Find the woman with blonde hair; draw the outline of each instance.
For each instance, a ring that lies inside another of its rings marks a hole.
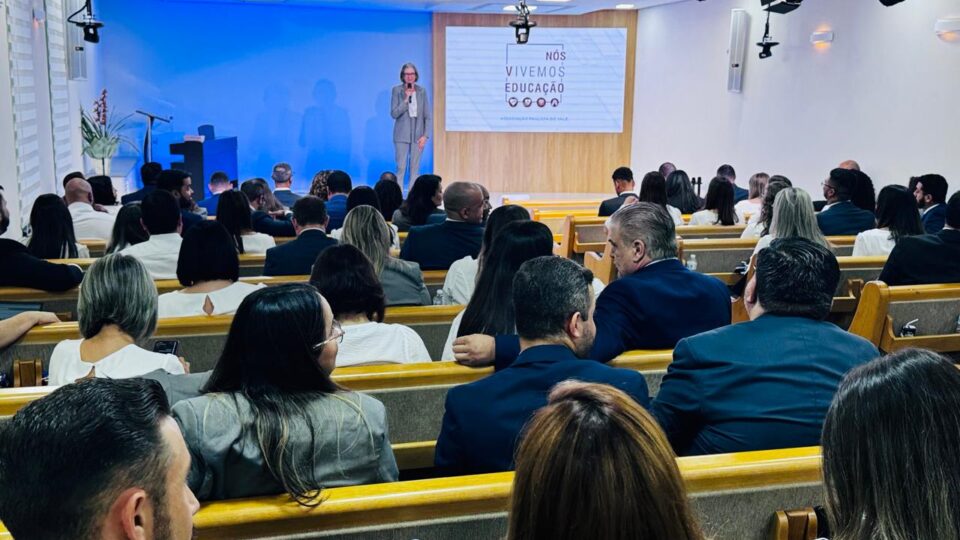
[[[429,305],[431,301],[430,295],[423,281],[423,277],[418,264],[398,259],[390,255],[393,233],[377,209],[368,205],[361,205],[349,211],[344,221],[341,236],[341,243],[355,246],[370,259],[383,287],[387,306],[398,305]]]
[[[550,393],[548,405],[537,412],[527,426],[515,460],[516,466],[507,538],[511,540],[649,539],[702,540],[703,536],[690,507],[674,453],[662,430],[647,412],[622,391],[606,385],[567,381],[556,386]]]
[[[761,172],[753,175],[749,180],[749,192],[748,199],[736,203],[735,208],[739,214],[748,214],[752,215],[761,211],[764,194],[770,178],[768,174]]]
[[[754,251],[756,253],[769,246],[774,239],[796,237],[804,238],[832,250],[832,247],[822,233],[817,223],[816,216],[811,198],[805,190],[790,187],[778,192],[774,201],[769,233],[761,237],[758,241]]]

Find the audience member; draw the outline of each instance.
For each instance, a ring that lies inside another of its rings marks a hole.
[[[520,354],[513,365],[475,382],[450,389],[447,393],[442,427],[436,445],[435,464],[442,474],[469,474],[510,470],[513,466],[514,449],[523,428],[535,411],[546,405],[549,390],[558,383],[569,379],[609,384],[624,391],[642,406],[649,404],[647,383],[637,371],[613,368],[598,362],[587,360],[596,331],[594,323],[594,296],[591,290],[592,273],[569,260],[550,256],[532,259],[522,264],[514,279],[512,291],[516,328],[520,338]]]
[[[374,188],[379,200],[381,213],[385,221],[391,221],[395,212],[398,210],[403,203],[403,195],[400,185],[395,181],[384,179],[377,182]]]
[[[136,201],[122,206],[116,217],[111,237],[106,250],[107,254],[119,252],[129,246],[138,244],[149,240],[149,234],[144,227],[142,219],[141,202]]]
[[[852,170],[856,180],[851,195],[850,201],[856,207],[872,213],[876,211],[876,192],[871,178],[867,175],[858,170]]]
[[[66,193],[64,198],[73,221],[73,226],[76,237],[80,239],[98,239],[108,241],[110,238],[115,218],[109,213],[96,211],[93,206],[94,202],[91,186],[86,180],[75,178],[67,182]]]
[[[703,538],[687,496],[674,453],[656,421],[627,395],[611,386],[566,380],[553,388],[548,399],[548,405],[537,412],[526,427],[517,452],[509,519],[508,540],[576,540],[591,538],[610,540],[647,539],[699,540]]]
[[[897,185],[890,185],[883,188],[879,194],[876,212],[877,222],[877,228],[862,232],[857,235],[852,254],[854,256],[888,256],[898,241],[906,237],[924,234],[923,226],[916,208],[916,200],[913,194],[906,187]]]
[[[247,197],[252,214],[251,218],[254,231],[276,237],[291,237],[296,235],[295,229],[292,223],[286,219],[277,219],[267,212],[267,196],[269,192],[264,183],[257,182],[255,178],[243,182],[240,187],[240,191]]]
[[[337,367],[389,363],[431,362],[431,358],[420,336],[410,327],[400,324],[383,324],[386,305],[384,291],[369,259],[358,249],[351,245],[338,245],[323,251],[315,263],[310,281],[329,303],[335,319],[343,328],[343,336],[337,355]]]
[[[263,202],[261,209],[272,217],[280,219],[289,214],[289,209],[277,200],[270,188],[268,183],[264,178],[256,177],[249,180],[263,188]]]
[[[399,305],[429,305],[432,299],[424,283],[422,272],[416,263],[395,258],[390,255],[391,237],[394,233],[377,210],[369,205],[362,205],[353,209],[347,214],[342,231],[342,242],[356,247],[369,258],[382,285],[388,306]]]
[[[667,200],[666,179],[658,172],[651,172],[646,174],[641,182],[640,192],[638,198],[638,202],[649,202],[663,206],[669,213],[674,222],[675,226],[682,226],[684,223],[681,212],[679,209],[668,204]]]
[[[485,207],[482,191],[478,184],[466,182],[454,182],[442,193],[447,219],[442,223],[412,227],[401,249],[400,258],[418,263],[422,270],[447,270],[453,262],[467,256],[476,257],[479,253],[484,231],[482,223]]]
[[[325,201],[328,199],[327,177],[334,171],[330,170],[321,170],[315,174],[311,182],[311,186],[309,191],[309,195],[318,197]]]
[[[845,160],[838,165],[838,168],[850,170],[861,171],[860,166],[857,161],[851,160]]]
[[[348,196],[352,189],[352,180],[348,174],[340,170],[336,170],[331,173],[327,179],[328,196],[327,205],[327,210],[330,221],[327,231],[341,228],[347,212],[347,202]]]
[[[612,250],[613,262],[621,277],[607,286],[597,299],[596,318],[597,334],[590,357],[605,363],[629,349],[672,349],[680,339],[731,324],[730,290],[719,279],[689,270],[677,258],[676,230],[670,217],[664,209],[651,203],[638,203],[615,213],[608,222],[607,235]],[[508,365],[517,357],[519,346],[515,336],[498,336],[496,341],[485,336],[460,337],[453,346],[457,361],[470,365],[482,365],[494,360],[498,368]]]
[[[192,180],[188,173],[180,170],[172,169],[165,170],[159,175],[157,189],[169,192],[175,199],[179,206],[182,222],[182,227],[184,231],[203,220],[202,216],[195,211],[199,208],[193,198],[194,192],[192,185]]]
[[[125,247],[119,252],[137,258],[146,268],[154,279],[175,279],[179,253],[181,245],[182,213],[175,198],[164,189],[157,189],[145,197],[141,203],[142,223],[150,237],[145,241]]]
[[[377,181],[391,181],[398,184],[398,179],[395,173],[390,171],[386,171],[382,173]]]
[[[37,311],[24,311],[5,319],[0,320],[0,351],[1,351],[16,341],[35,326],[51,324],[56,323],[60,321],[56,314],[47,312]]]
[[[63,177],[62,184],[65,190],[67,185],[71,180],[78,178],[79,179],[87,179],[84,173],[80,171],[72,171]]]
[[[379,199],[374,189],[367,186],[358,186],[351,191],[347,199],[347,203],[346,210],[348,215],[354,208],[364,205],[372,207],[379,212],[381,208]],[[398,229],[393,224],[387,224],[391,230],[390,234],[391,248],[399,250],[400,246],[399,235]],[[340,241],[343,233],[343,227],[330,231],[330,237]]]
[[[515,205],[506,205],[498,208],[492,212],[486,223],[480,251],[476,258],[468,255],[452,263],[447,273],[442,290],[445,298],[449,303],[466,305],[470,300],[475,289],[481,263],[488,256],[493,244],[493,239],[505,226],[513,222],[530,219],[530,214],[524,207]]]
[[[947,181],[943,176],[936,174],[927,174],[917,178],[914,194],[921,213],[922,222],[926,233],[931,234],[938,232],[944,227],[947,210],[945,202],[947,197],[948,187]]]
[[[712,226],[716,225],[729,226],[743,223],[742,216],[735,210],[734,185],[723,177],[718,176],[711,180],[707,193],[704,210],[696,212],[690,217],[689,226]]]
[[[458,314],[452,322],[442,355],[441,360],[454,360],[453,343],[457,337],[475,334],[497,335],[506,334],[516,334],[515,309],[512,300],[513,280],[521,265],[528,260],[538,257],[551,255],[554,247],[552,233],[546,225],[527,220],[506,223],[494,237],[490,250],[485,255],[482,269],[477,277],[476,286],[480,291],[496,291],[496,294],[480,294],[471,296],[466,308]]]
[[[341,389],[331,378],[342,333],[336,328],[330,307],[314,288],[305,284],[291,284],[261,289],[248,296],[241,304],[233,320],[224,349],[200,397],[178,402],[172,410],[193,456],[203,457],[192,461],[187,483],[200,500],[228,499],[286,492],[301,505],[316,506],[322,500],[321,488],[398,480],[398,469],[387,435],[385,409],[379,401],[366,395]]]
[[[15,240],[0,238],[0,286],[19,287],[31,288],[54,292],[61,292],[71,289],[80,283],[83,278],[83,271],[77,266],[73,265],[53,264],[33,256],[28,251],[27,247]],[[0,188],[0,235],[5,234],[10,224],[10,216],[1,186]]]
[[[850,200],[854,190],[861,182],[858,171],[837,168],[830,171],[830,177],[822,183],[824,197],[827,203],[817,215],[817,220],[823,234],[827,236],[852,235],[874,228],[876,224],[874,213],[855,206]]]
[[[659,167],[658,171],[663,178],[666,179],[674,172],[677,171],[677,166],[670,162],[665,162]]]
[[[0,429],[0,518],[7,530],[17,539],[146,538],[188,540],[193,537],[192,515],[199,509],[199,503],[184,481],[192,460],[179,430],[170,417],[169,405],[159,385],[153,381],[133,380],[93,380],[61,388],[21,409]]]
[[[87,180],[91,187],[95,208],[99,206],[104,208],[108,212],[115,215],[119,209],[117,193],[110,176],[102,175],[89,177]]]
[[[31,255],[40,259],[65,259],[90,258],[89,249],[85,245],[77,243],[74,231],[72,217],[62,198],[54,194],[46,194],[38,197],[34,202],[30,216],[30,223],[31,235],[23,241]]]
[[[218,171],[213,173],[207,186],[211,194],[211,196],[197,203],[199,207],[204,209],[208,216],[216,216],[220,199],[220,195],[225,192],[233,190],[233,185],[226,172]]]
[[[159,177],[163,169],[161,164],[154,162],[146,162],[140,168],[140,172],[141,182],[143,186],[140,190],[128,194],[121,197],[121,202],[124,206],[130,203],[142,201],[144,197],[156,189]]]
[[[603,201],[600,206],[598,213],[599,217],[606,217],[611,215],[617,210],[622,207],[627,197],[631,195],[638,196],[637,188],[634,179],[632,170],[627,167],[619,167],[613,171],[612,178],[615,192],[617,196]]]
[[[793,238],[803,238],[832,251],[832,247],[820,230],[817,224],[816,216],[810,196],[806,191],[796,188],[785,188],[776,194],[769,233],[763,236],[758,240],[754,250],[754,255],[771,244],[774,239]]]
[[[951,360],[929,351],[907,348],[854,369],[844,378],[826,416],[822,436],[824,490],[829,524],[833,540],[888,539],[960,538],[960,516],[956,507],[960,499],[960,466],[955,455],[960,442],[960,373]]]
[[[239,253],[262,254],[276,245],[275,239],[270,235],[256,232],[253,226],[251,206],[248,198],[242,191],[236,190],[222,193],[219,197],[218,208],[215,213],[217,221],[223,225],[231,236],[233,244]]]
[[[314,196],[305,196],[294,203],[292,225],[297,238],[285,244],[267,249],[263,275],[271,276],[290,275],[309,275],[318,255],[325,249],[337,244],[336,240],[328,237],[325,232],[329,221],[324,201]]]
[[[715,176],[727,179],[734,189],[734,203],[740,202],[749,198],[749,191],[736,185],[736,174],[734,169],[731,165],[725,164],[719,167]]]
[[[434,175],[420,175],[410,190],[406,199],[394,213],[391,222],[402,232],[408,231],[412,226],[416,226],[443,222],[446,218],[446,213],[438,207],[444,202],[441,177]]]
[[[274,165],[271,177],[274,182],[275,186],[273,193],[275,198],[284,206],[291,209],[293,205],[300,197],[291,190],[293,179],[293,172],[291,166],[287,163],[282,162]]]
[[[939,232],[901,238],[892,250],[878,279],[889,285],[903,285],[949,283],[960,283],[960,206],[960,191],[951,197],[947,205],[945,225]]]
[[[685,171],[677,170],[670,174],[667,178],[667,190],[668,204],[679,209],[682,214],[691,214],[703,208],[704,200],[696,194],[689,176]]]
[[[869,342],[826,321],[841,273],[836,258],[827,248],[803,238],[776,239],[757,255],[756,272],[747,285],[744,298],[750,320],[680,340],[651,409],[679,455],[713,454],[817,445],[828,406],[845,372],[878,356],[878,350]]]
[[[735,208],[737,214],[743,216],[748,214],[752,215],[760,212],[762,207],[763,196],[770,178],[768,174],[761,172],[755,174],[750,178],[749,183],[748,198],[736,203]]]
[[[185,288],[160,295],[158,302],[158,313],[160,318],[182,317],[208,315],[226,315],[235,313],[242,300],[252,292],[264,286],[239,282],[239,258],[230,234],[223,225],[215,221],[204,221],[184,233],[178,259],[177,280]]]
[[[153,334],[157,321],[157,289],[143,265],[134,258],[121,254],[106,255],[97,260],[90,268],[79,291],[78,308],[79,329],[82,339],[60,341],[51,354],[49,365],[49,384],[54,386],[72,383],[80,379],[98,377],[113,379],[136,377],[160,368],[172,374],[182,374],[185,370],[177,356],[148,351],[135,345]]]
[[[770,227],[772,223],[773,211],[773,207],[776,196],[781,190],[792,187],[791,181],[785,177],[778,175],[774,175],[770,179],[766,187],[760,211],[751,215],[743,233],[741,234],[741,238],[759,238],[770,233]]]

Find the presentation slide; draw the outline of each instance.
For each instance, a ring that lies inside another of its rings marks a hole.
[[[618,133],[623,131],[627,28],[532,28],[528,44],[518,45],[510,27],[448,27],[446,31],[446,130],[477,132],[534,132]]]

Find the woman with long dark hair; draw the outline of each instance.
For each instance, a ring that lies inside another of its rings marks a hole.
[[[436,222],[442,222],[444,213],[438,209],[443,201],[442,178],[436,175],[422,175],[417,178],[406,199],[403,203],[394,213],[391,221],[401,232],[408,231],[410,227]]]
[[[715,177],[709,184],[704,210],[694,213],[691,217],[689,225],[694,226],[709,226],[713,225],[732,226],[743,221],[737,214],[734,207],[734,189],[730,181],[723,177]]]
[[[31,236],[23,240],[28,252],[34,256],[41,259],[87,258],[91,255],[85,245],[77,243],[74,231],[72,217],[62,198],[54,194],[46,194],[38,197],[34,203],[30,216]]]
[[[667,178],[667,198],[668,204],[679,209],[682,214],[691,214],[703,208],[704,200],[696,194],[689,176],[684,170],[678,170],[671,173]]]
[[[381,213],[385,221],[391,221],[395,211],[400,208],[403,202],[403,197],[402,190],[397,181],[382,179],[377,182],[374,188],[379,200]]]
[[[111,239],[108,245],[106,252],[108,254],[116,253],[130,246],[138,244],[146,241],[150,238],[149,232],[143,227],[142,218],[141,203],[138,201],[122,206],[116,217],[112,231]]]
[[[261,289],[246,297],[235,314],[222,354],[203,390],[204,395],[177,403],[172,409],[193,457],[187,483],[200,500],[238,498],[287,492],[301,506],[321,505],[321,488],[393,481],[398,477],[397,465],[387,436],[384,405],[372,397],[342,389],[330,378],[343,332],[333,316],[330,306],[310,284],[291,284]]]
[[[216,220],[224,226],[231,236],[239,253],[265,254],[268,249],[276,245],[275,240],[272,236],[254,231],[252,223],[252,212],[248,197],[240,190],[229,190],[220,194],[217,207]]]
[[[684,223],[681,211],[677,208],[668,204],[668,199],[666,181],[662,175],[658,172],[650,172],[645,175],[642,181],[638,198],[638,202],[650,202],[659,205],[667,210],[674,222],[675,226],[682,226]]]
[[[916,206],[916,200],[913,193],[903,186],[897,185],[890,185],[881,189],[877,202],[876,214],[877,218],[877,228],[862,232],[857,235],[853,250],[853,256],[887,256],[903,237],[925,234]]]
[[[765,190],[760,211],[751,215],[741,238],[759,238],[769,234],[773,216],[773,208],[776,195],[782,190],[792,187],[792,183],[788,178],[774,174],[770,179]]]

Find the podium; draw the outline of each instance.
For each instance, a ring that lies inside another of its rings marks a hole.
[[[211,132],[203,142],[187,141],[170,145],[170,153],[174,155],[183,155],[183,162],[171,162],[171,168],[182,170],[189,173],[193,182],[194,199],[198,201],[207,197],[206,187],[210,177],[214,172],[221,171],[227,174],[229,178],[236,179],[238,174],[238,160],[237,137],[213,138]]]

